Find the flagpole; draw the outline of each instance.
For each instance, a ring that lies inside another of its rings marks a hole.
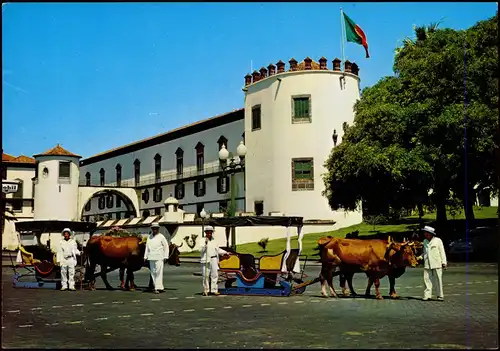
[[[344,64],[345,64],[345,55],[344,46],[345,32],[345,28],[343,12],[342,8],[340,8],[341,22],[340,20],[341,28],[341,48],[342,60],[342,64]],[[344,71],[344,69],[342,69],[342,65],[341,66],[342,71]]]

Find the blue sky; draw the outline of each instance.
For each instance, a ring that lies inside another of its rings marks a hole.
[[[327,57],[329,68],[334,57],[341,58],[340,7],[363,29],[368,39],[371,58],[365,60],[363,47],[350,43],[346,44],[346,58],[359,64],[362,87],[374,85],[382,76],[392,75],[394,50],[405,37],[413,35],[412,26],[442,21],[441,28],[465,29],[496,14],[497,3],[451,3],[148,3],[10,3],[2,6],[2,127],[3,151],[16,156],[23,154],[30,156],[44,151],[59,143],[68,150],[86,157],[243,106],[243,78],[250,70],[251,60],[254,69],[294,57],[300,62],[308,55],[316,61],[322,56]]]

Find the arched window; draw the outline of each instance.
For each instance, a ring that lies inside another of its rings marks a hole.
[[[116,182],[118,187],[122,186],[121,185],[122,171],[122,166],[119,164],[117,164],[116,167]]]
[[[178,148],[175,153],[176,155],[176,167],[177,173],[176,171],[178,178],[183,176],[183,157],[184,151],[180,148]]]
[[[88,171],[85,175],[86,181],[86,186],[90,186],[91,184],[91,173],[89,172]]]
[[[100,185],[103,186],[105,185],[105,171],[102,167],[99,172],[100,174]]]
[[[227,138],[226,138],[222,135],[221,135],[217,142],[218,144],[218,150],[220,151],[223,145],[228,149],[228,142]]]
[[[137,159],[135,159],[134,164],[134,174],[135,186],[138,186],[140,182],[140,161]]]
[[[199,172],[203,171],[204,167],[204,145],[200,142],[199,141],[195,147],[196,153],[196,159],[197,171]]]
[[[155,183],[159,183],[161,180],[161,159],[162,159],[161,155],[157,154],[156,154],[154,158],[155,166]]]

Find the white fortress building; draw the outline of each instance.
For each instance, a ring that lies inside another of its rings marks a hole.
[[[77,220],[98,222],[99,229],[106,230],[114,226],[143,230],[153,222],[194,223],[203,209],[213,216],[224,216],[230,200],[231,178],[222,165],[229,165],[234,154],[234,196],[236,204],[236,215],[282,215],[303,217],[306,223],[314,223],[318,226],[306,232],[320,232],[357,224],[362,220],[361,212],[332,211],[322,193],[325,187],[322,176],[326,171],[324,165],[331,151],[342,139],[344,123],[352,124],[354,119],[353,106],[360,97],[359,67],[346,60],[342,71],[340,59],[333,60],[331,70],[327,66],[327,59],[323,57],[316,62],[308,57],[301,62],[291,59],[287,70],[282,60],[245,76],[244,108],[217,116],[83,159],[59,146],[30,158],[25,156],[15,157],[3,153],[3,178],[21,184],[17,193],[7,195],[6,202],[18,220]],[[224,148],[230,153],[228,161],[219,160],[219,151]],[[242,241],[258,241],[265,233]],[[238,157],[237,152],[246,150],[244,157]],[[165,213],[167,206],[171,213]]]

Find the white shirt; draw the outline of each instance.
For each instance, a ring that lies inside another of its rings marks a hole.
[[[149,260],[161,260],[168,259],[169,255],[169,246],[167,241],[164,235],[160,233],[156,235],[151,234],[148,238],[146,244],[146,248],[144,256],[144,259]]]
[[[219,256],[219,255],[223,255],[228,253],[224,250],[219,248],[214,239],[210,240],[207,244],[206,240],[202,245],[201,248],[201,255],[200,262],[203,263],[209,262],[213,258],[217,258],[217,261]]]
[[[64,240],[66,239],[61,240],[57,254],[56,260],[60,263],[61,266],[73,266],[77,264],[76,256],[80,254],[80,252],[77,247],[76,241],[71,238],[68,240]]]
[[[447,261],[443,243],[441,239],[437,237],[433,237],[430,241],[424,238],[423,245],[423,249],[424,269],[433,269],[442,268],[442,264],[446,265]]]

